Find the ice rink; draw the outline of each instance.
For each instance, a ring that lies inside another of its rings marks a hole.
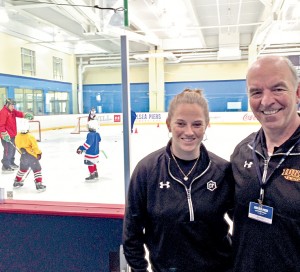
[[[8,191],[13,191],[13,199],[22,200],[36,200],[57,201],[76,202],[99,203],[122,204],[125,202],[123,155],[123,126],[101,126],[100,131],[102,139],[100,147],[107,155],[107,160],[101,152],[100,159],[98,164],[99,180],[90,183],[85,182],[85,178],[89,175],[87,167],[83,162],[83,155],[76,154],[76,149],[85,142],[86,136],[86,131],[79,134],[71,134],[73,129],[61,129],[57,130],[43,131],[41,136],[41,140],[38,144],[43,153],[41,161],[43,178],[43,182],[47,187],[46,191],[40,193],[36,191],[32,172],[29,173],[22,188],[12,190],[12,186],[16,173],[5,174],[1,173],[0,178],[0,188],[5,188],[5,198]],[[235,145],[250,133],[258,130],[260,125],[216,125],[212,124],[206,131],[207,138],[203,143],[209,150],[226,159],[229,159]],[[130,142],[131,152],[131,162],[132,170],[138,161],[147,154],[161,147],[165,146],[169,138],[168,131],[166,125],[135,125],[136,133],[132,133]],[[20,156],[16,152],[16,163],[19,164]],[[3,152],[3,148],[0,144],[1,159]]]

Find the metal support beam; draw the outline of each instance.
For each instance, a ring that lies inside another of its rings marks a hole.
[[[129,186],[131,170],[130,172],[130,142],[131,130],[130,123],[131,119],[130,110],[130,93],[129,74],[128,41],[126,35],[121,35],[121,57],[122,79],[122,94],[123,116],[123,135],[124,157],[124,172],[125,192],[125,196],[127,195],[127,191]]]

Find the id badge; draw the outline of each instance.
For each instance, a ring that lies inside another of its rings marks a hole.
[[[263,222],[263,223],[272,224],[273,212],[273,207],[268,206],[253,202],[250,202],[249,205],[249,210],[248,217],[255,220]]]

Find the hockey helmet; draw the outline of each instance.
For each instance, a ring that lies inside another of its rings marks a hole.
[[[30,128],[29,121],[26,119],[22,119],[19,124],[19,128],[18,126],[20,133],[25,134],[29,132],[29,126]]]
[[[98,121],[96,120],[90,120],[88,123],[88,127],[90,131],[96,131],[98,127]]]
[[[12,105],[16,105],[16,101],[15,100],[11,98],[7,98],[5,104],[7,106]]]

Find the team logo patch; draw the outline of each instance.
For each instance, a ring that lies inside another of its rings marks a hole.
[[[282,177],[283,175],[286,180],[297,182],[300,182],[300,170],[295,169],[291,169],[285,168],[284,170],[283,168]]]
[[[207,182],[207,189],[211,191],[214,191],[217,187],[216,182],[215,182],[211,180],[212,181]]]
[[[245,161],[244,164],[244,168],[251,168],[253,163],[254,162],[249,162]]]
[[[168,188],[166,189],[170,188],[170,183],[171,182],[167,181],[164,183],[165,182],[160,182],[160,187],[161,189],[166,188]]]

